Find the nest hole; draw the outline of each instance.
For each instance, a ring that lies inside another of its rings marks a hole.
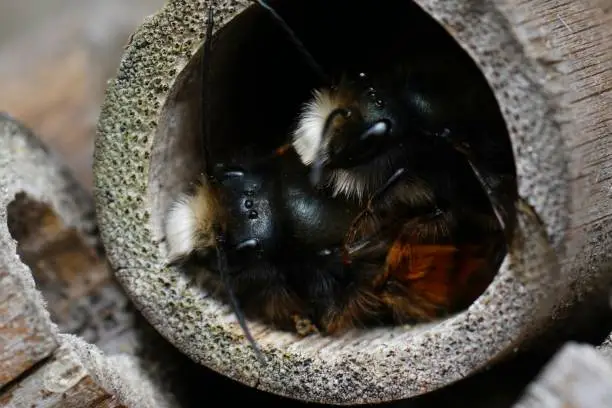
[[[149,178],[149,201],[153,210],[152,222],[159,241],[163,243],[163,220],[171,203],[204,172],[202,100],[211,108],[208,126],[213,136],[207,147],[218,161],[230,161],[238,151],[248,150],[252,154],[265,154],[288,141],[302,104],[308,100],[319,83],[318,79],[292,41],[267,12],[256,5],[248,7],[215,33],[212,53],[207,58],[211,70],[206,83],[202,83],[202,48],[196,53],[178,78],[163,109],[153,148]],[[439,53],[453,55],[458,63],[478,73],[482,85],[489,88],[492,103],[498,104],[493,93],[480,69],[449,33],[414,2],[402,0],[390,0],[383,5],[373,0],[342,0],[331,2],[323,0],[268,1],[287,22],[317,61],[334,77],[348,69],[372,71],[394,63],[399,54],[418,56]],[[508,133],[500,136],[510,143]],[[504,122],[498,106],[499,121]],[[166,250],[160,245],[162,253]]]
[[[98,339],[91,331],[94,324],[87,310],[99,308],[100,296],[99,290],[111,281],[110,270],[97,248],[92,248],[78,229],[65,223],[61,216],[55,212],[52,206],[31,196],[24,192],[19,192],[7,207],[7,224],[10,235],[17,241],[17,252],[22,262],[30,268],[37,287],[47,301],[51,319],[56,323],[63,332],[76,334],[93,341]]]

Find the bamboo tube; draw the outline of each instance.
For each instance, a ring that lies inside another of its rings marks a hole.
[[[193,0],[171,0],[136,31],[127,47],[117,75],[109,85],[100,120],[94,161],[96,203],[102,237],[117,277],[150,322],[168,339],[192,359],[227,376],[260,389],[302,400],[338,404],[390,401],[426,393],[456,381],[508,356],[542,334],[554,334],[561,323],[555,318],[568,318],[585,299],[602,300],[601,288],[609,282],[603,266],[609,258],[612,233],[610,189],[610,109],[612,28],[609,7],[602,1],[561,2],[548,0],[483,2],[451,0],[417,0],[418,5],[443,26],[477,63],[494,91],[509,130],[516,159],[519,193],[536,211],[543,225],[524,215],[519,218],[522,242],[515,244],[492,284],[469,309],[441,322],[425,326],[359,331],[334,340],[314,336],[302,339],[249,322],[268,364],[260,366],[228,307],[207,296],[180,269],[164,267],[166,254],[160,224],[170,201],[198,176],[198,159],[200,51],[205,31],[205,2]],[[212,6],[220,28],[247,9],[246,1],[223,1]],[[557,271],[536,238],[546,232],[562,268]]]

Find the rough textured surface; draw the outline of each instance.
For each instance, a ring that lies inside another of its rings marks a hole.
[[[15,379],[34,365],[51,354],[58,345],[56,337],[55,329],[48,319],[48,315],[45,309],[27,296],[32,292],[24,287],[25,283],[0,268],[0,388]]]
[[[129,312],[125,311],[127,302],[114,281],[101,251],[87,243],[85,238],[72,227],[68,227],[49,205],[38,201],[22,192],[16,195],[7,208],[7,219],[8,229],[13,239],[17,241],[17,252],[22,262],[30,268],[38,290],[44,295],[52,322],[56,323],[60,332],[78,334],[88,341],[102,346],[110,338],[116,340],[131,323]]]
[[[57,171],[57,165],[48,165],[50,159],[45,152],[25,130],[0,114],[0,183],[0,274],[2,282],[0,309],[7,312],[1,314],[0,338],[2,370],[0,385],[5,384],[51,353],[57,345],[55,338],[58,329],[51,322],[42,297],[35,287],[35,283],[28,268],[21,263],[16,251],[16,244],[9,233],[7,223],[7,207],[17,192],[28,190],[40,196],[48,196],[55,206],[68,201],[66,211],[70,211],[73,215],[67,215],[69,222],[75,223],[83,213],[78,203],[72,203],[71,190],[72,186],[68,184],[61,171]],[[75,199],[83,198],[76,194]],[[42,165],[36,166],[36,161]],[[37,148],[32,148],[33,143]]]
[[[143,370],[142,362],[133,355],[127,354],[104,355],[99,348],[84,341],[80,338],[72,335],[62,335],[61,339],[64,344],[69,345],[91,378],[103,388],[113,395],[114,399],[126,407],[161,408],[169,408],[178,406],[176,399],[167,393],[165,388],[154,382],[155,377],[151,377],[147,370]]]
[[[188,368],[177,351],[165,342],[132,310],[125,310],[126,298],[106,269],[106,279],[96,282],[96,270],[89,271],[92,259],[97,261],[96,268],[102,268],[103,262],[95,258],[83,259],[98,243],[92,212],[93,204],[90,197],[77,183],[67,170],[36,138],[29,130],[7,116],[0,113],[0,259],[0,312],[0,372],[2,376],[0,406],[15,407],[31,407],[34,401],[48,407],[59,401],[80,407],[90,403],[100,403],[94,406],[167,407],[179,405],[172,393],[178,394],[184,380],[178,374]],[[47,301],[57,301],[63,288],[67,293],[97,284],[107,289],[96,293],[80,293],[81,300],[75,304],[90,315],[84,321]],[[106,303],[106,312],[86,304],[87,298],[95,296],[106,301],[121,300],[116,305]],[[94,345],[79,337],[58,333],[60,329],[93,336]],[[38,275],[34,275],[24,262],[34,262]],[[35,202],[48,203],[48,208],[37,206]],[[10,233],[21,235],[19,244]],[[79,234],[80,242],[74,242],[75,232]],[[118,317],[128,317],[123,321],[112,321]],[[90,272],[93,279],[88,283],[86,278]],[[44,280],[41,271],[49,272]],[[15,338],[20,333],[27,338]],[[25,304],[21,309],[18,300]],[[47,307],[55,313],[48,314]],[[27,337],[36,329],[32,338]]]
[[[499,8],[486,7],[479,1],[418,1],[449,30],[482,68],[502,106],[514,144],[521,195],[533,205],[544,222],[559,257],[564,258],[567,235],[574,240],[570,251],[581,251],[586,257],[576,258],[573,266],[555,275],[536,240],[542,229],[532,218],[520,217],[524,239],[506,260],[492,285],[470,309],[444,322],[414,329],[378,330],[352,334],[335,341],[315,337],[301,340],[251,324],[269,362],[261,368],[228,310],[211,299],[179,271],[163,268],[164,251],[157,226],[160,220],[158,195],[171,194],[181,187],[167,174],[179,166],[188,167],[168,135],[178,132],[189,102],[178,89],[195,85],[188,63],[201,44],[204,30],[203,3],[193,0],[175,0],[146,22],[131,39],[116,79],[110,84],[101,117],[94,161],[96,202],[103,240],[117,275],[143,313],[159,331],[193,359],[246,384],[299,399],[342,404],[396,399],[424,393],[459,379],[507,355],[551,324],[550,308],[559,305],[559,297],[570,299],[585,289],[576,283],[590,261],[594,267],[588,272],[592,282],[602,278],[600,263],[606,254],[599,249],[610,226],[603,223],[608,210],[591,203],[588,213],[599,211],[604,218],[593,217],[588,225],[599,230],[602,235],[585,232],[576,239],[567,223],[579,224],[576,197],[569,198],[576,184],[567,171],[573,134],[592,134],[593,130],[605,127],[605,112],[591,117],[591,127],[573,120],[577,114],[562,85],[569,78],[559,74],[560,65],[555,64],[556,52],[540,52],[537,59],[526,53],[514,32],[519,2],[497,3]],[[246,2],[227,1],[216,4],[217,21],[223,24],[246,6]],[[563,41],[557,32],[538,33],[540,43]],[[534,4],[549,5],[548,1],[532,2],[531,14],[547,17]],[[555,2],[557,13],[569,8],[570,4]],[[592,21],[603,37],[605,25]],[[585,2],[576,7],[590,10],[591,4]],[[155,166],[150,157],[161,158]],[[602,135],[600,143],[610,142]]]
[[[610,330],[609,288],[612,284],[612,224],[612,105],[612,8],[609,0],[566,1],[562,0],[536,1],[499,0],[500,6],[507,16],[517,36],[525,46],[526,53],[531,59],[539,61],[561,73],[558,77],[558,101],[566,106],[561,129],[569,156],[569,184],[571,195],[569,224],[566,233],[567,254],[564,259],[564,273],[572,289],[555,310],[555,315],[564,322],[561,328],[573,330],[584,330],[600,314],[607,313],[602,323]]]
[[[69,335],[60,335],[61,346],[55,351],[51,358],[20,381],[7,388],[0,396],[0,407],[23,408],[39,407],[44,408],[58,407],[75,408],[87,407],[164,408],[176,407],[177,403],[152,382],[135,357],[127,354],[106,356],[95,346],[75,336]]]
[[[47,363],[38,368],[25,379],[6,390],[4,394],[0,396],[0,407],[23,408],[37,407],[44,408],[50,408],[60,406],[67,408],[80,408],[86,406],[97,408],[105,407],[112,408],[125,407],[118,403],[116,399],[92,379],[70,346],[64,345],[58,349]]]
[[[555,356],[542,373],[527,389],[524,395],[514,408],[579,408],[608,407],[612,406],[612,361],[590,345],[569,343]]]

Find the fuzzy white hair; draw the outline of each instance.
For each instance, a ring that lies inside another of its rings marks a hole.
[[[215,245],[215,239],[214,226],[218,212],[215,201],[207,185],[202,183],[196,190],[194,194],[183,194],[173,202],[166,216],[164,225],[168,254],[168,262],[174,262],[187,257],[197,250],[204,250]]]
[[[337,108],[337,104],[329,90],[315,90],[313,93],[313,98],[305,104],[301,112],[298,125],[293,134],[293,145],[301,160],[306,165],[310,165],[314,160],[323,142],[322,135],[327,117]]]
[[[293,134],[293,146],[304,165],[311,165],[325,142],[323,138],[323,130],[328,117],[338,106],[338,102],[330,90],[314,90],[312,99],[304,104],[299,118],[299,122]],[[369,178],[348,169],[338,169],[330,172],[326,181],[331,184],[334,196],[340,194],[350,198],[355,198],[361,201],[369,185]]]

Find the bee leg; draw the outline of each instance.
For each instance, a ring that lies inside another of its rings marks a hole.
[[[352,242],[357,233],[359,226],[364,218],[373,216],[375,211],[374,208],[376,202],[382,198],[385,193],[389,191],[389,189],[397,183],[405,173],[406,169],[404,168],[400,168],[379,188],[376,190],[368,200],[366,207],[352,222],[349,228],[345,242],[345,256],[348,255],[348,250],[346,242]]]
[[[484,176],[480,171],[474,164],[474,161],[468,157],[468,162],[473,171],[475,175],[488,197],[494,212],[502,230],[506,233],[508,242],[511,242],[511,237],[508,236],[509,230],[508,225],[504,216],[504,208],[497,195],[493,190],[491,186],[484,177]]]
[[[379,188],[377,189],[369,199],[367,205],[367,210],[373,213],[373,207],[375,202],[379,200],[393,185],[398,182],[405,173],[406,169],[404,168],[400,168]]]
[[[402,270],[402,276],[409,279],[418,279],[426,275],[427,271],[426,262],[432,261],[436,251],[440,249],[440,254],[445,253],[447,248],[454,248],[448,244],[437,244],[448,239],[450,234],[449,226],[450,220],[450,214],[436,207],[431,213],[417,217],[405,223],[399,235],[391,245],[387,253],[384,272],[376,276],[374,286],[379,287],[391,276],[396,274],[398,270]],[[420,263],[412,261],[422,256]]]
[[[506,213],[502,204],[497,195],[481,171],[475,163],[476,161],[469,143],[465,141],[456,141],[450,137],[451,133],[450,129],[443,129],[445,130],[437,135],[450,143],[455,150],[464,155],[475,176],[485,192],[490,202],[496,217],[506,237],[508,243],[512,242],[512,235],[505,215]]]

